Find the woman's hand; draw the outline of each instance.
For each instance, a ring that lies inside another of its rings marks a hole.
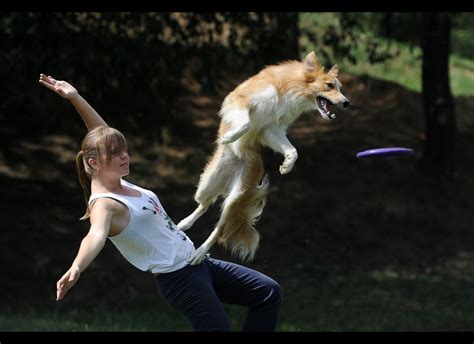
[[[64,98],[68,99],[72,99],[78,95],[78,91],[71,85],[65,81],[61,81],[57,80],[50,76],[47,76],[43,74],[40,74],[39,82],[46,87],[55,92]]]
[[[65,273],[57,283],[57,296],[56,300],[59,301],[63,299],[63,298],[70,288],[74,286],[74,285],[78,280],[80,276],[80,270],[77,268],[73,266]]]
[[[72,85],[65,81],[59,81],[50,76],[47,76],[43,74],[40,74],[39,82],[46,87],[58,94],[62,97],[69,100],[74,107],[76,108],[88,130],[91,130],[99,126],[108,126],[106,122],[102,118],[88,103],[78,92]]]

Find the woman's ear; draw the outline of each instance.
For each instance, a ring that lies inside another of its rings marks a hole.
[[[87,162],[91,168],[95,171],[97,171],[99,168],[98,164],[97,159],[93,158],[89,158],[87,161]]]

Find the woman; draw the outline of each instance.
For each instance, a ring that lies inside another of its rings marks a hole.
[[[166,303],[182,312],[195,331],[230,331],[230,323],[222,303],[243,305],[249,307],[242,331],[275,331],[281,300],[281,288],[274,280],[257,271],[235,264],[208,257],[198,265],[188,265],[188,258],[195,250],[194,244],[168,217],[155,193],[123,180],[129,173],[129,157],[125,138],[119,131],[108,126],[98,113],[82,98],[74,87],[65,81],[56,80],[52,77],[40,74],[40,83],[71,102],[78,112],[89,131],[82,142],[81,149],[76,158],[79,180],[84,190],[87,205],[86,212],[82,219],[90,219],[90,230],[81,243],[78,253],[69,269],[57,282],[57,301],[62,300],[71,287],[75,285],[81,274],[95,258],[104,246],[108,237],[126,259],[139,269],[154,274],[158,291]]]

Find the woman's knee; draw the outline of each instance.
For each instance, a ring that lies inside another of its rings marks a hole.
[[[276,281],[272,287],[275,293],[276,297],[281,304],[281,302],[283,297],[283,293],[282,288]]]
[[[264,301],[269,303],[276,304],[280,304],[282,300],[283,296],[282,288],[281,287],[277,282],[272,279],[269,278],[266,284],[266,285],[268,292],[266,297]]]

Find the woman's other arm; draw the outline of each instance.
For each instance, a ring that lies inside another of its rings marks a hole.
[[[69,100],[75,108],[80,115],[86,126],[89,131],[99,126],[108,126],[106,122],[102,118],[94,109],[78,92],[72,85],[65,81],[57,80],[50,76],[47,76],[43,74],[40,74],[39,82],[46,87],[58,94],[64,98]]]

